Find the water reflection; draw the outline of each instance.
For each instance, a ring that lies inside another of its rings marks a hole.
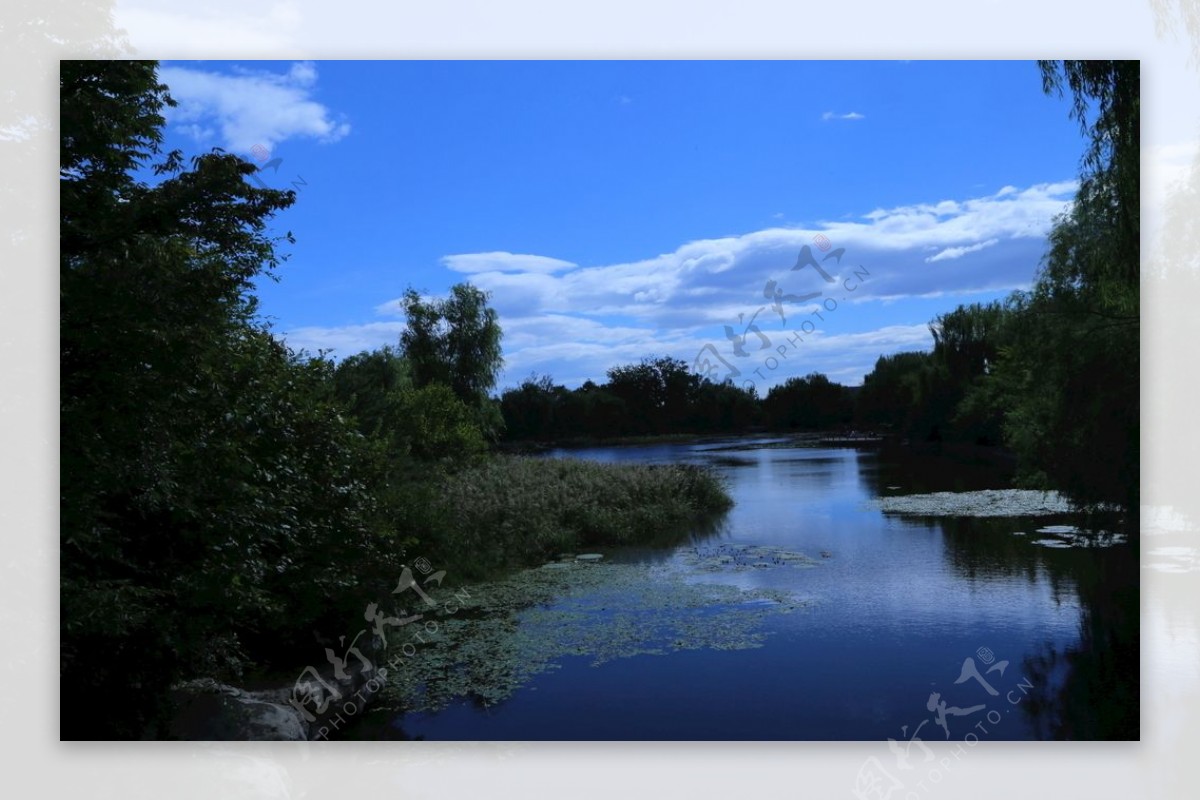
[[[1128,548],[1112,548],[1099,553],[1077,572],[1077,590],[1081,609],[1079,642],[1064,647],[1047,644],[1026,658],[1024,668],[1037,687],[1029,703],[1023,707],[1040,739],[1079,740],[1140,740],[1140,639],[1138,567]]]
[[[886,494],[1001,488],[1011,479],[1011,464],[990,464],[976,454],[826,446],[815,443],[767,439],[559,451],[550,457],[708,465],[724,475],[737,505],[725,515],[704,520],[686,539],[606,552],[609,561],[667,566],[698,581],[779,594],[802,602],[801,613],[772,616],[761,647],[727,652],[704,649],[620,658],[593,668],[585,658],[566,659],[497,706],[479,708],[468,699],[440,713],[400,719],[408,735],[436,739],[627,739],[884,740],[929,719],[931,691],[952,706],[970,710],[994,702],[984,691],[957,683],[964,660],[983,650],[1007,664],[1004,686],[1030,687],[1021,711],[990,725],[989,739],[1098,739],[1137,736],[1137,578],[1132,547],[1051,549],[1035,544],[1038,527],[1077,522],[1062,515],[1043,518],[926,518],[882,514],[868,500]],[[806,555],[812,564],[765,559],[700,570],[695,555],[698,548],[706,553],[790,553]],[[955,738],[971,721],[924,729]]]
[[[974,447],[936,446],[904,447],[896,445],[886,445],[873,449],[864,449],[860,456],[862,478],[865,490],[872,496],[926,493],[944,491],[965,491],[1000,488],[1010,486],[1014,469],[1012,461],[991,449]]]

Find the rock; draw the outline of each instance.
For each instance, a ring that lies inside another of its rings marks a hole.
[[[169,736],[175,739],[193,740],[306,740],[307,731],[297,712],[288,706],[264,700],[253,693],[209,679],[200,679],[177,685],[171,692],[179,709],[169,729]]]
[[[604,558],[602,554],[594,553],[576,555],[576,561],[586,561],[584,562],[598,561]]]
[[[350,698],[355,702],[356,714],[362,711],[384,685],[387,668],[382,666],[383,642],[377,635],[359,644],[359,649],[368,664],[347,652],[343,678],[337,678],[329,665],[315,674],[316,667],[297,669],[297,681],[286,686],[251,692],[205,677],[174,685],[171,692],[177,711],[168,728],[168,737],[186,740],[289,740],[330,739],[348,722],[344,714],[335,722]],[[303,715],[289,702],[296,699],[309,715]]]

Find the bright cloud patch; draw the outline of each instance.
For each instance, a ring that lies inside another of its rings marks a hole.
[[[396,345],[405,327],[401,322],[377,322],[360,325],[353,325],[334,327],[301,327],[290,330],[283,337],[291,349],[306,350],[314,354],[322,350],[331,350],[334,357],[344,358],[366,350],[376,349],[384,345]]]
[[[841,120],[858,120],[865,119],[865,115],[857,112],[837,113],[830,111],[822,113],[822,121]]]
[[[454,271],[465,273],[498,272],[552,273],[576,267],[574,263],[550,257],[496,251],[484,253],[465,254],[445,256],[441,260],[444,266]]]
[[[350,126],[347,122],[335,120],[330,110],[309,97],[317,79],[317,70],[311,62],[297,62],[285,73],[243,70],[237,73],[212,72],[168,65],[159,69],[159,75],[180,105],[167,111],[168,122],[202,142],[216,140],[233,152],[245,153],[260,147],[270,151],[281,142],[294,137],[305,137],[324,142],[336,141],[349,134]]]
[[[942,250],[933,256],[926,258],[924,262],[929,263],[951,259],[956,259],[970,253],[974,253],[997,244],[999,240],[995,238],[968,246],[949,247]]]

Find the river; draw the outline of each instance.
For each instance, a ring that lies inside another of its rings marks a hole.
[[[689,443],[559,450],[547,455],[615,462],[706,464],[726,476],[735,505],[727,514],[673,547],[605,551],[605,565],[652,570],[650,582],[670,577],[672,587],[713,587],[744,594],[733,599],[665,606],[659,597],[597,585],[515,616],[505,624],[540,644],[568,624],[589,627],[588,649],[615,648],[605,660],[570,650],[529,669],[501,699],[457,698],[435,710],[403,713],[369,736],[446,740],[893,740],[919,760],[920,741],[960,741],[969,734],[990,740],[1138,738],[1137,565],[1132,546],[1059,547],[1038,529],[1077,522],[1065,514],[1028,517],[925,517],[884,513],[872,501],[880,496],[1003,488],[1011,478],[1003,467],[928,454],[762,437]],[[686,628],[653,647],[629,648],[630,636],[651,637],[638,621],[683,613],[689,616]],[[751,622],[723,640],[698,629],[706,623],[729,628],[740,618]]]

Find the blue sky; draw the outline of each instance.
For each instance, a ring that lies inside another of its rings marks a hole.
[[[167,145],[191,154],[218,146],[269,167],[260,174],[266,186],[297,189],[297,202],[272,224],[296,236],[278,282],[260,281],[261,312],[293,348],[331,349],[335,359],[397,341],[405,323],[396,301],[408,285],[435,297],[464,280],[491,292],[505,335],[501,390],[537,372],[572,387],[648,355],[668,355],[764,393],[787,378],[818,371],[846,384],[859,384],[880,354],[930,348],[929,320],[961,303],[992,300],[1032,282],[1052,219],[1070,201],[1084,143],[1065,101],[1045,96],[1034,62],[679,62],[250,62],[164,62],[159,73],[180,105],[168,115]],[[831,281],[809,266],[792,270],[806,246]]]

